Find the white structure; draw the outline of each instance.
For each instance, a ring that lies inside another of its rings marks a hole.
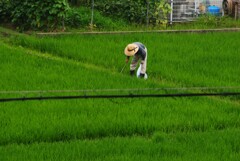
[[[208,11],[208,7],[213,5],[219,7],[221,10],[220,9],[220,13],[222,9],[222,0],[168,0],[169,4],[171,5],[172,11],[169,17],[170,21],[170,23],[176,22],[180,22],[191,21],[195,19],[197,17],[202,14],[206,14]]]

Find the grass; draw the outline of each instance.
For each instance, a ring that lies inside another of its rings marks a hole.
[[[123,84],[121,83],[127,84],[131,86],[138,86],[146,83],[138,83],[131,78],[127,77],[128,83],[124,83],[126,77],[121,77],[120,73],[112,73],[106,69],[101,68],[95,71],[91,70],[90,71],[86,68],[94,69],[98,68],[90,65],[85,65],[76,61],[72,60],[68,60],[55,57],[51,57],[51,55],[36,52],[31,50],[27,50],[21,47],[12,47],[4,44],[1,48],[1,56],[6,60],[1,62],[1,66],[2,74],[2,89],[9,90],[15,90],[19,89],[26,90],[36,89],[36,90],[40,89],[44,90],[45,89],[96,89],[97,87],[101,87],[110,88],[115,87],[117,88]],[[112,80],[108,82],[104,81],[100,79],[104,79],[109,78]],[[12,73],[16,73],[11,77],[12,81],[9,81],[9,77]],[[15,62],[18,62],[20,66],[16,69]],[[69,65],[67,69],[65,63],[73,64],[74,65]],[[36,58],[35,54],[40,56],[40,58]],[[19,86],[16,86],[16,82],[20,83]],[[89,75],[89,77],[84,77],[84,75]],[[98,79],[100,81],[94,81]],[[23,56],[21,55],[26,54]],[[68,75],[68,77],[65,76]]]
[[[206,14],[208,15],[203,15],[197,18],[196,19],[195,21],[188,23],[190,22],[182,23],[175,23],[171,28],[176,30],[193,29],[208,29],[225,28],[238,28],[240,25],[240,21],[238,20],[236,20],[231,17],[226,16],[222,17],[214,16],[210,15]]]
[[[210,14],[200,15],[194,21],[190,22],[179,22],[181,23],[174,22],[170,25],[169,23],[167,26],[161,24],[159,25],[149,24],[148,27],[146,23],[141,24],[137,24],[118,18],[120,17],[112,18],[104,16],[99,12],[96,9],[94,13],[93,22],[94,26],[90,27],[91,17],[91,10],[87,8],[83,7],[78,7],[76,8],[72,8],[65,23],[67,27],[67,31],[75,32],[90,31],[137,31],[142,30],[140,31],[163,30],[177,30],[200,29],[205,29],[228,28],[240,28],[240,20],[236,20],[232,17],[226,16],[214,16]]]
[[[239,145],[240,109],[238,98],[230,99],[222,97],[195,97],[191,98],[169,98],[121,99],[96,99],[74,100],[31,101],[0,103],[0,160],[113,160],[174,160],[178,161],[199,160],[226,160],[237,161],[240,155]],[[0,66],[1,74],[0,91],[22,90],[103,89],[122,88],[146,88],[196,86],[217,86],[221,85],[228,86],[238,85],[239,76],[238,49],[235,42],[239,39],[239,33],[211,33],[209,34],[158,34],[94,35],[86,35],[54,37],[38,37],[18,35],[10,38],[6,37],[1,41],[0,52],[1,61]],[[128,76],[128,69],[120,73],[125,57],[123,51],[126,44],[135,40],[144,40],[149,52],[148,63],[149,79],[146,81]],[[223,43],[221,37],[228,40]]]
[[[98,11],[95,10],[93,14],[94,14],[93,18],[92,27],[91,24],[92,14],[92,10],[88,8],[84,7],[74,7],[70,9],[67,15],[67,17],[65,21],[65,24],[67,28],[67,31],[78,31],[95,30],[99,31],[104,30],[112,31],[110,30],[120,30],[124,28],[127,28],[128,25],[126,21],[119,19],[114,19],[114,20],[108,17],[104,16]]]
[[[67,27],[67,31],[75,32],[90,31],[138,31],[165,30],[179,30],[200,29],[213,29],[220,28],[218,29],[225,28],[239,28],[240,26],[240,19],[236,20],[232,17],[226,16],[214,16],[209,14],[203,15],[201,15],[193,21],[191,22],[184,22],[184,21],[179,23],[175,22],[172,23],[174,24],[168,24],[167,26],[163,25],[157,25],[149,24],[147,27],[147,24],[135,24],[131,22],[130,23],[125,20],[122,20],[118,18],[113,19],[102,15],[97,11],[95,11],[93,19],[94,26],[93,28],[89,28],[89,24],[91,20],[91,12],[90,10],[83,7],[78,7],[80,8],[74,8],[73,11],[75,11],[81,15],[78,16],[82,18],[72,20],[72,23],[81,23],[81,25],[79,26],[71,27]]]
[[[204,160],[208,161],[217,160],[233,160],[237,161],[239,156],[239,140],[236,136],[240,135],[238,130],[229,129],[225,131],[198,133],[192,133],[184,134],[180,133],[165,135],[161,133],[156,133],[152,138],[134,137],[114,137],[92,140],[79,141],[79,140],[67,142],[57,142],[52,144],[44,143],[25,145],[10,145],[1,150],[5,160],[15,160],[19,159],[23,160],[27,159],[32,160],[38,159],[39,160],[44,160],[48,157],[48,160],[57,160],[61,161],[66,160],[128,160],[161,160],[165,161],[170,160],[178,161],[185,160],[195,160],[199,161]],[[235,138],[233,140],[228,138]],[[16,154],[14,156],[10,153]]]
[[[21,36],[13,38],[11,43],[43,52],[47,52],[57,56],[73,59],[83,63],[92,64],[100,67],[107,68],[115,72],[120,71],[124,64],[125,57],[123,53],[123,50],[127,44],[136,41],[142,42],[147,46],[149,54],[148,65],[149,63],[148,72],[154,79],[159,80],[166,79],[169,81],[180,83],[185,86],[237,86],[240,73],[239,72],[239,48],[237,43],[240,33],[236,32],[237,33],[221,33],[199,34],[157,34],[149,33],[145,34],[105,35],[74,35],[55,37],[44,37],[40,38]]]
[[[5,145],[17,143],[20,144],[30,144],[36,142],[50,142],[65,141],[79,139],[95,139],[116,136],[133,136],[137,135],[147,137],[158,131],[169,134],[169,133],[184,132],[182,133],[200,132],[198,133],[214,130],[224,130],[230,128],[234,128],[238,129],[240,125],[239,114],[239,105],[235,105],[229,102],[215,101],[207,99],[166,99],[118,100],[105,99],[107,100],[83,100],[31,102],[15,103],[10,103],[2,104],[1,111],[2,111],[1,118],[2,119],[0,137],[0,145]],[[155,106],[152,105],[154,102]]]

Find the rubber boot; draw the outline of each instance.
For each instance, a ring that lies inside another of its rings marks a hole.
[[[130,75],[133,76],[134,76],[135,71],[134,70],[130,70]]]
[[[142,78],[144,78],[145,74],[141,73],[140,73],[139,77]]]

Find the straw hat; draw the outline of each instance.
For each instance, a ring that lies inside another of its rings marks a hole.
[[[134,44],[128,44],[125,49],[124,52],[126,56],[132,56],[137,53],[139,49],[138,45]]]

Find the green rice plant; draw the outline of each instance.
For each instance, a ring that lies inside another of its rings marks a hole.
[[[106,89],[117,88],[122,87],[123,82],[127,88],[131,88],[138,87],[141,85],[147,87],[147,83],[142,80],[137,81],[126,76],[122,77],[118,72],[113,73],[109,70],[89,65],[86,65],[73,60],[68,60],[56,58],[43,53],[39,53],[31,50],[27,50],[21,47],[12,47],[8,45],[4,44],[0,47],[2,61],[0,67],[1,71],[1,85],[0,90],[46,90],[69,89]],[[70,64],[66,70],[66,67],[65,63]],[[106,82],[105,80],[108,79],[112,81]],[[18,65],[16,69],[16,62],[18,62]],[[38,54],[41,58],[37,58]],[[127,77],[128,81],[125,81]],[[89,68],[91,69],[89,72]]]
[[[183,133],[200,132],[198,133],[214,130],[225,130],[229,128],[240,128],[239,113],[240,115],[239,106],[229,102],[207,99],[185,99],[144,99],[140,100],[136,99],[124,99],[114,100],[108,99],[90,100],[68,100],[31,102],[9,103],[1,104],[1,120],[0,145],[3,146],[16,143],[19,144],[27,144],[43,142],[47,142],[66,141],[78,139],[99,139],[112,136],[116,137],[119,136],[123,137],[130,136],[142,136],[146,137],[150,136],[157,131],[170,134],[179,132]]]
[[[220,97],[194,97],[190,98],[137,98],[56,100],[12,102],[0,103],[0,160],[147,160],[164,160],[168,161],[193,160],[225,160],[236,161],[239,157],[239,135],[240,119],[239,99],[233,100]],[[238,62],[239,58],[237,44],[232,42],[238,41],[238,33],[211,33],[209,34],[136,34],[114,35],[82,35],[54,37],[39,37],[16,35],[1,43],[0,50],[1,61],[0,66],[0,91],[45,90],[108,89],[125,89],[197,86],[238,85]],[[120,70],[124,64],[125,57],[123,51],[126,44],[136,40],[144,40],[149,52],[148,63],[148,70],[150,78],[146,81],[128,76],[128,69],[120,74]],[[219,38],[227,38],[229,42],[222,43]],[[43,96],[50,94],[38,92],[34,95]],[[22,92],[22,97],[33,96]],[[1,98],[10,96],[0,94]],[[100,94],[93,90],[91,94]],[[68,94],[84,94],[84,93],[69,93]],[[225,44],[229,46],[227,52]],[[61,95],[65,93],[56,93]]]
[[[239,127],[239,113],[238,106],[230,101],[224,101],[205,98],[188,99],[161,99],[148,98],[144,99],[116,99],[84,100],[54,101],[50,102],[46,101],[40,102],[7,103],[1,104],[1,120],[4,120],[1,125],[0,140],[0,145],[15,143],[20,143],[39,142],[44,141],[49,142],[63,140],[94,138],[99,138],[111,136],[117,136],[150,135],[155,131],[161,131],[169,133],[173,132],[204,131],[214,129],[222,129]],[[132,78],[128,76],[124,77],[106,70],[104,71],[93,69],[89,69],[76,63],[70,61],[45,57],[39,55],[33,51],[17,47],[12,47],[4,45],[0,47],[2,60],[1,67],[1,90],[45,90],[68,89],[94,89],[107,88],[111,89],[116,88],[138,88],[164,86],[160,82],[156,83]],[[40,96],[44,94],[39,93]],[[198,107],[193,109],[191,107]]]
[[[205,86],[237,86],[238,84],[237,79],[239,71],[238,72],[239,65],[238,60],[240,60],[239,54],[236,54],[239,52],[239,48],[235,42],[238,40],[237,33],[212,33],[208,34],[191,34],[179,35],[172,38],[161,39],[158,44],[162,44],[160,52],[157,48],[153,48],[153,53],[166,53],[164,54],[159,54],[162,56],[154,56],[155,61],[160,62],[160,65],[154,62],[154,69],[161,73],[163,78],[166,76],[171,80],[181,83],[184,85]],[[172,40],[175,43],[171,43]]]
[[[149,58],[148,61],[148,72],[152,77],[152,79],[161,80],[166,80],[179,83],[183,86],[237,86],[239,77],[239,48],[237,42],[239,38],[239,32],[234,33],[219,33],[197,34],[153,34],[149,33],[141,34],[107,35],[71,35],[56,37],[46,37],[38,38],[26,36],[19,36],[12,39],[12,43],[43,52],[48,52],[55,55],[72,59],[85,63],[92,64],[102,67],[111,69],[113,71],[120,71],[124,63],[125,57],[123,53],[125,46],[129,43],[136,41],[142,42],[147,46]]]
[[[166,141],[156,142],[152,137],[148,138],[136,136],[134,137],[107,137],[102,139],[86,140],[76,140],[68,142],[55,142],[50,144],[46,142],[30,144],[14,144],[4,147],[0,147],[0,155],[3,160],[9,160],[13,161],[18,160],[56,160],[60,161],[71,160],[84,160],[88,161],[92,160],[96,160],[100,161],[105,160],[118,160],[123,161],[130,160],[128,161],[135,160],[146,161],[150,160],[177,161],[183,161],[181,160],[189,161],[193,160],[202,161],[202,160],[209,161],[225,160],[234,161],[238,160],[239,156],[239,129],[228,129],[225,131],[214,131],[199,133],[200,132],[186,133],[188,134],[182,133],[164,134],[164,140]]]

